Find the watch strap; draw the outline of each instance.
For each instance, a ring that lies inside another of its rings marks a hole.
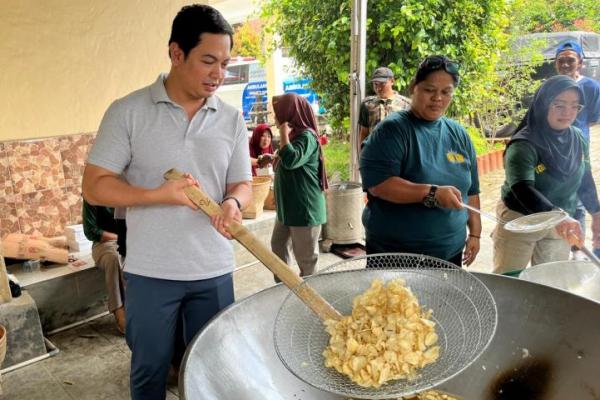
[[[222,204],[226,201],[231,199],[234,200],[239,210],[240,209],[241,211],[241,204],[239,200],[236,197],[232,196],[227,196],[221,201],[221,205]]]

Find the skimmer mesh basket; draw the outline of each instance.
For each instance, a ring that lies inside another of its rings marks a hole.
[[[344,315],[351,315],[353,298],[367,290],[374,279],[381,279],[387,282],[401,277],[411,289],[424,310],[432,309],[440,348],[440,358],[419,371],[419,377],[413,380],[393,380],[378,388],[364,388],[354,383],[347,377],[330,368],[325,367],[322,353],[330,339],[321,320],[294,294],[290,293],[284,301],[276,317],[274,328],[274,341],[277,354],[286,368],[303,381],[321,390],[354,398],[382,399],[409,395],[433,388],[459,373],[473,362],[486,348],[492,340],[497,324],[497,311],[495,301],[486,286],[473,275],[445,261],[423,255],[392,253],[365,256],[339,262],[319,274],[306,278],[307,283]]]
[[[517,233],[531,233],[551,229],[568,217],[567,213],[561,210],[556,210],[552,211],[542,212],[522,216],[508,222],[504,225],[504,229]]]

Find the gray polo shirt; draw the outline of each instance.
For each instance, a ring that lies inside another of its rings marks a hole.
[[[114,102],[105,113],[88,159],[89,163],[123,175],[131,185],[147,188],[156,188],[163,184],[163,174],[172,167],[190,173],[197,179],[205,192],[219,203],[225,195],[227,184],[251,180],[248,139],[246,127],[241,113],[215,96],[208,98],[204,106],[189,120],[183,108],[170,100],[164,86],[165,75],[161,75],[154,84],[134,92]],[[125,271],[134,274],[170,280],[193,280],[208,279],[231,272],[234,267],[232,244],[214,229],[207,215],[184,206],[153,205],[127,208],[127,252]]]

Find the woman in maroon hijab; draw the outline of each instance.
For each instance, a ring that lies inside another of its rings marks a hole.
[[[272,163],[274,156],[273,157],[274,150],[272,144],[273,135],[269,125],[267,124],[259,124],[254,128],[252,136],[249,142],[251,166],[252,168],[252,175],[257,176],[256,168],[262,168]]]
[[[318,242],[322,224],[326,222],[326,212],[324,192],[327,188],[327,183],[322,152],[318,136],[317,124],[312,108],[305,98],[289,93],[273,97],[273,106],[275,121],[280,133],[279,160],[276,166],[274,186],[277,216],[271,240],[271,249],[286,263],[290,264],[290,247],[292,248],[302,276],[312,275],[318,260]]]

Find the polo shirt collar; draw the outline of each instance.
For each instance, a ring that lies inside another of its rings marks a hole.
[[[158,77],[156,81],[150,86],[150,90],[152,101],[156,104],[163,102],[170,103],[176,105],[169,97],[166,90],[164,82],[169,74],[161,73]],[[208,97],[203,107],[201,108],[209,108],[214,110],[218,110],[218,102],[216,96],[212,96]]]
[[[165,102],[169,103],[174,104],[172,100],[168,97],[164,83],[164,82],[168,75],[163,73],[161,73],[158,77],[156,81],[150,86],[150,91],[153,103]]]

